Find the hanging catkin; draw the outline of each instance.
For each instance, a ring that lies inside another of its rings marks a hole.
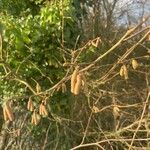
[[[31,111],[35,110],[34,109],[33,102],[31,98],[29,98],[27,105],[27,109]]]
[[[4,120],[7,121],[7,120],[12,121],[14,120],[14,116],[12,110],[10,106],[10,104],[11,103],[7,102],[4,104],[3,110]]]
[[[34,109],[31,119],[31,123],[34,125],[37,125],[38,124],[40,120],[39,116]]]
[[[3,107],[3,113],[4,119],[5,121],[9,120],[5,107]]]
[[[129,77],[128,76],[128,71],[126,65],[123,65],[124,71],[124,77],[126,81]]]
[[[74,71],[71,77],[71,92],[74,93],[74,91],[75,85],[77,81],[77,77],[79,69],[79,67],[77,66]]]
[[[132,67],[135,71],[137,69],[139,65],[137,61],[138,60],[132,59]]]
[[[80,93],[82,81],[81,76],[81,74],[78,74],[77,77],[75,85],[74,92],[72,92],[76,95],[78,95]]]
[[[128,78],[128,71],[126,65],[122,65],[120,69],[120,73],[119,71],[120,76],[125,77],[123,78],[127,80]]]
[[[39,107],[39,114],[44,116],[48,116],[48,112],[45,105],[42,103],[41,103]]]
[[[124,70],[123,66],[121,66],[119,74],[121,75],[119,76],[124,76]]]

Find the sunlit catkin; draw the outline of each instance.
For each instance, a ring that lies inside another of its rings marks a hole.
[[[9,120],[8,115],[7,115],[5,107],[3,107],[3,113],[4,119],[5,121]]]
[[[35,122],[35,116],[34,118],[32,113],[31,119],[31,123],[34,124]]]
[[[128,78],[128,71],[126,65],[122,65],[119,72],[120,76],[125,77],[123,78],[127,80]]]
[[[80,93],[82,81],[81,76],[81,74],[78,74],[77,77],[77,79],[74,90],[74,94],[77,95]]]
[[[34,109],[34,107],[33,102],[31,98],[29,98],[27,105],[27,109],[31,111],[35,110]]]
[[[100,111],[98,107],[94,106],[93,105],[92,112],[94,113],[98,113]]]
[[[128,78],[128,71],[126,65],[123,65],[124,73],[124,77],[126,81]]]
[[[74,71],[71,77],[71,92],[74,93],[75,85],[77,80],[78,70],[79,72],[79,67],[77,66]]]
[[[39,107],[39,114],[42,115],[42,108],[43,104],[41,103]]]
[[[39,114],[44,116],[48,116],[48,112],[45,105],[42,103],[41,103],[39,107]]]
[[[41,88],[38,82],[36,85],[36,89],[37,93],[40,93],[41,92]]]
[[[5,111],[7,118],[6,116],[6,121],[8,116],[8,120],[13,121],[14,120],[14,116],[12,110],[10,106],[10,103],[8,102],[6,102],[4,106],[4,113]]]
[[[45,106],[43,105],[42,109],[42,113],[44,116],[48,116],[48,112]]]
[[[124,68],[125,67],[121,66],[119,74],[121,74],[119,75],[123,77],[124,75]]]
[[[113,109],[113,114],[115,118],[115,119],[119,119],[120,115],[120,109],[116,106],[114,106]]]
[[[135,71],[137,69],[139,65],[137,61],[138,60],[132,59],[132,67]]]
[[[36,111],[35,113],[35,109],[32,115],[31,122],[33,125],[37,125],[39,121],[38,122],[38,117]]]

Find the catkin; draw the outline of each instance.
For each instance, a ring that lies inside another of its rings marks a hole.
[[[43,106],[42,102],[39,107],[39,114],[42,115],[42,104]]]
[[[119,76],[124,76],[124,68],[125,67],[121,66],[119,74],[121,75]]]
[[[132,59],[132,67],[135,71],[137,69],[139,65],[137,61],[138,60]]]
[[[98,47],[100,42],[101,42],[101,40],[98,36],[98,38],[94,40],[92,40],[91,44],[95,47],[97,48]]]
[[[94,106],[93,105],[92,112],[94,113],[98,113],[100,111],[98,107]]]
[[[128,71],[126,65],[123,65],[124,73],[124,77],[126,81],[128,78]]]
[[[39,114],[44,116],[48,116],[48,112],[44,104],[41,103],[39,107]]]
[[[82,82],[81,75],[82,74],[78,74],[77,76],[77,80],[75,84],[74,93],[76,95],[78,95],[80,92]]]
[[[7,116],[6,119],[8,117],[9,120],[12,121],[14,120],[14,116],[11,108],[9,102],[6,102],[4,107],[4,111],[5,110],[7,115],[5,116]]]
[[[120,115],[120,109],[116,106],[114,106],[113,109],[113,114],[116,119],[119,119]]]
[[[31,118],[31,122],[33,125],[35,121],[33,120],[35,119],[32,114]]]
[[[39,93],[41,92],[41,88],[38,82],[36,85],[36,92]]]
[[[3,112],[4,120],[7,121],[8,119],[8,115],[7,115],[5,107],[3,107]]]
[[[27,108],[28,110],[33,111],[34,109],[33,102],[31,98],[30,97],[28,101]]]
[[[32,115],[31,123],[35,125],[37,125],[38,124],[37,115],[35,111],[34,111]]]
[[[121,66],[119,74],[120,74],[120,76],[124,77],[127,81],[128,77],[128,71],[126,65],[122,65],[124,66]]]
[[[44,116],[48,116],[48,112],[45,106],[43,105],[42,109],[42,113]]]
[[[74,93],[75,85],[77,81],[77,78],[79,67],[76,67],[71,77],[71,92]]]
[[[41,102],[46,106],[48,102],[48,97],[46,98]]]

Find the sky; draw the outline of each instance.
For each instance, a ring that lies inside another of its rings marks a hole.
[[[138,23],[138,22],[142,20],[141,15],[145,16],[149,14],[150,14],[150,0],[119,0],[117,4],[115,12],[116,12],[116,18],[118,18],[118,23],[122,25],[127,25],[131,22],[133,25]]]

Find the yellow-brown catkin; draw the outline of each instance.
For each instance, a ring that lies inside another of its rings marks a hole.
[[[42,115],[42,104],[43,106],[42,102],[39,107],[39,114]]]
[[[33,102],[31,98],[30,97],[28,101],[27,108],[28,110],[33,111],[34,109]]]
[[[79,67],[76,67],[71,77],[71,92],[74,93],[75,83],[76,85],[77,78]]]
[[[8,119],[8,118],[5,107],[3,107],[3,112],[4,120],[7,121]]]
[[[91,44],[95,47],[97,48],[99,45],[101,41],[102,40],[98,37],[97,39],[93,40],[92,40]]]
[[[137,69],[139,65],[137,61],[138,60],[132,59],[132,67],[135,71]]]
[[[41,92],[41,88],[38,82],[36,85],[36,89],[37,93],[40,93]]]
[[[78,74],[77,77],[77,79],[74,90],[74,94],[77,95],[80,93],[82,81],[81,76],[81,74]]]
[[[119,74],[121,75],[119,76],[124,76],[124,68],[125,67],[121,66]]]
[[[35,121],[33,120],[35,119],[32,114],[31,118],[31,122],[33,125]]]
[[[113,110],[113,114],[116,119],[119,119],[120,115],[120,109],[116,106],[114,106]]]
[[[38,124],[37,115],[35,111],[34,111],[32,115],[32,119],[31,122],[32,124],[37,125]]]
[[[39,114],[44,116],[48,116],[48,112],[45,105],[41,103],[39,107]]]
[[[46,97],[43,101],[42,99],[42,103],[46,106],[48,102],[48,97]]]
[[[92,112],[94,113],[98,113],[100,111],[98,107],[94,106],[93,105]]]
[[[43,105],[42,109],[42,113],[44,116],[48,116],[48,112],[45,106]]]
[[[6,102],[4,108],[6,112],[7,116],[10,121],[13,121],[14,120],[14,116],[12,110],[10,106],[10,103],[8,102]]]
[[[126,65],[123,65],[124,73],[124,77],[126,81],[128,78],[128,71]]]

